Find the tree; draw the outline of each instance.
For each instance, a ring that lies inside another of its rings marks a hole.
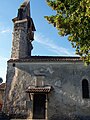
[[[71,43],[73,48],[75,48],[76,52],[76,54],[80,55],[85,62],[85,63],[90,64],[90,0],[46,0],[48,5],[54,10],[56,11],[56,14],[54,15],[49,16],[45,16],[45,18],[50,22],[48,23],[54,24],[52,25],[58,29],[58,31],[59,35],[64,36],[68,36],[68,39]]]
[[[3,81],[3,80],[0,76],[0,83],[4,82]]]

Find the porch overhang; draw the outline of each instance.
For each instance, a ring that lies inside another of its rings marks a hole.
[[[51,90],[51,86],[45,86],[41,87],[29,86],[27,90],[25,91],[28,93],[49,93]]]

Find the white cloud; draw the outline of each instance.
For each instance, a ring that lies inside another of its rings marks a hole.
[[[11,29],[2,29],[4,30],[0,30],[0,33],[3,33],[1,34],[6,33],[10,33],[11,31]]]
[[[56,54],[57,55],[68,55],[69,56],[74,55],[74,53],[68,49],[67,49],[56,44],[48,38],[47,38],[43,35],[39,33],[40,34],[35,34],[35,38],[36,42],[37,42],[46,46],[48,49],[49,50]]]

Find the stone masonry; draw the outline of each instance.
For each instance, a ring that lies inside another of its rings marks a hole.
[[[34,38],[34,33],[35,29],[32,18],[30,16],[30,3],[28,2],[24,2],[20,7],[18,10],[18,14],[17,17],[13,19],[14,24],[13,37],[12,49],[11,58],[15,59],[18,58],[22,58],[24,57],[31,56],[31,50],[33,49],[31,41],[32,42]]]
[[[66,61],[60,62],[55,62],[57,61],[49,62],[45,62],[47,61],[41,62],[37,61],[36,58],[34,58],[36,61],[32,62],[32,57],[30,61],[29,59],[29,62],[24,62],[16,61],[18,62],[10,61],[8,63],[8,67],[7,76],[8,80],[7,82],[6,99],[7,101],[5,102],[6,106],[6,111],[10,113],[9,114],[21,115],[22,116],[27,116],[30,118],[32,118],[33,110],[32,112],[33,102],[32,98],[30,101],[28,94],[26,91],[27,90],[29,86],[35,86],[35,82],[38,76],[40,77],[41,75],[41,79],[44,83],[44,86],[51,86],[52,88],[50,93],[48,93],[47,106],[47,116],[48,120],[52,120],[52,119],[56,120],[66,116],[68,119],[68,117],[72,117],[72,118],[77,116],[81,117],[90,116],[90,99],[83,99],[82,96],[82,81],[83,79],[87,79],[90,86],[90,79],[89,81],[90,75],[90,65],[89,67],[85,67],[82,62],[68,62],[70,61],[64,62]],[[15,64],[15,67],[13,67],[13,64]]]
[[[14,24],[13,39],[11,58],[7,63],[6,87],[3,112],[13,119],[15,118],[19,119],[42,120],[90,120],[90,66],[85,67],[83,61],[78,57],[68,57],[56,56],[58,57],[52,56],[31,56],[32,44],[31,42],[34,40],[34,35],[35,27],[32,19],[30,15],[30,6],[29,1],[25,1],[19,8],[17,17],[13,19]]]

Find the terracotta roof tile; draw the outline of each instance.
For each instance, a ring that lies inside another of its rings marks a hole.
[[[51,90],[51,86],[41,87],[33,87],[32,86],[28,87],[28,89],[26,91],[26,92],[31,93],[39,93],[37,92],[44,93],[49,93]]]
[[[11,59],[7,62],[59,62],[64,61],[75,62],[79,62],[83,60],[79,57],[73,57],[59,56],[31,56],[31,57],[16,59]]]

